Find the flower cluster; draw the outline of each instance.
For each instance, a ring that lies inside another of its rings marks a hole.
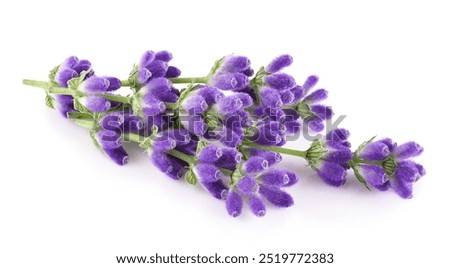
[[[247,57],[233,54],[224,57],[217,61],[207,76],[195,77],[180,77],[181,70],[169,64],[173,55],[165,50],[157,52],[149,50],[143,54],[138,64],[134,66],[128,78],[124,80],[109,76],[101,77],[94,74],[89,61],[70,57],[51,71],[49,82],[24,80],[24,84],[43,88],[47,94],[46,102],[49,107],[58,109],[65,117],[75,120],[78,125],[88,128],[94,144],[118,165],[126,165],[130,158],[123,145],[125,141],[135,142],[148,153],[154,166],[169,177],[176,180],[184,179],[190,185],[199,184],[215,198],[223,201],[229,215],[236,217],[242,213],[245,203],[256,216],[265,216],[268,206],[288,208],[294,204],[293,197],[284,189],[297,183],[300,179],[295,173],[277,168],[282,153],[303,158],[325,183],[337,187],[344,185],[349,176],[348,171],[352,169],[356,179],[368,188],[375,188],[381,191],[391,189],[402,198],[412,198],[413,183],[426,174],[423,166],[409,159],[421,155],[423,148],[413,141],[397,146],[391,139],[371,140],[365,142],[352,152],[349,140],[349,131],[341,128],[330,130],[323,137],[313,140],[306,151],[284,148],[289,135],[299,133],[301,129],[321,133],[325,128],[325,122],[333,117],[333,110],[328,106],[321,103],[329,96],[325,89],[313,89],[319,81],[316,75],[307,76],[305,83],[298,84],[292,75],[286,73],[285,69],[293,64],[293,58],[289,55],[281,55],[254,72]],[[131,88],[126,95],[112,94],[124,87]],[[185,86],[177,88],[180,83]]]

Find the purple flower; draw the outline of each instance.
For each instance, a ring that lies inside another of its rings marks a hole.
[[[123,147],[123,139],[122,135],[123,133],[124,118],[123,114],[117,112],[113,112],[104,115],[100,120],[100,125],[99,123],[100,130],[97,132],[95,137],[97,142],[105,154],[118,165],[123,165],[127,164],[129,159],[127,153]]]
[[[59,65],[57,70],[54,76],[53,82],[57,84],[61,87],[68,87],[68,81],[72,79],[80,76],[81,72],[90,70],[91,66],[90,62],[86,60],[79,60],[76,56],[71,56],[65,60]],[[67,117],[68,112],[75,112],[73,96],[67,95],[56,95],[55,98],[56,102],[54,107],[65,117]],[[94,74],[92,70],[85,76],[88,78]]]
[[[425,174],[425,169],[420,165],[408,159],[418,156],[423,152],[423,148],[415,142],[408,142],[398,146],[390,139],[382,139],[377,141],[370,141],[366,144],[356,154],[357,165],[353,167],[362,177],[367,184],[381,191],[384,191],[390,188],[401,197],[407,199],[412,198],[413,184],[421,177]]]
[[[286,67],[290,66],[293,62],[293,60],[292,56],[285,54],[286,55],[282,55],[272,60],[265,68],[266,72],[271,73],[276,73],[280,71]]]
[[[154,78],[147,82],[147,84],[139,90],[139,91],[136,95],[136,100],[141,111],[143,115],[148,116],[155,116],[165,114],[166,108],[166,102],[173,103],[177,101],[178,99],[179,92],[173,87],[171,82],[167,78],[161,77],[157,77],[159,78]]]
[[[352,153],[350,149],[350,144],[347,140],[349,133],[346,129],[336,129],[327,133],[326,138],[321,140],[315,140],[307,151],[307,158],[313,169],[315,169],[319,177],[326,183],[332,186],[339,187],[346,183],[346,171],[348,168],[349,162],[352,158]]]
[[[167,51],[162,51],[156,52],[148,50],[141,57],[138,67],[137,79],[139,83],[143,85],[147,83],[150,79],[162,77],[170,78],[177,77],[181,74],[181,71],[177,68],[173,66],[169,66],[169,63],[172,58],[172,54]]]
[[[250,66],[250,60],[246,57],[232,54],[223,58],[221,64],[217,70],[213,74],[209,80],[209,84],[214,87],[218,88],[222,90],[229,90],[238,91],[242,90],[247,87],[249,82],[247,77],[252,75],[253,71]]]

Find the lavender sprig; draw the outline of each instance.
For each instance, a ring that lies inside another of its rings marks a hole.
[[[76,124],[87,128],[95,145],[118,165],[126,165],[130,158],[123,146],[124,141],[136,142],[147,153],[154,166],[171,178],[177,180],[183,179],[190,185],[199,184],[216,199],[223,200],[228,214],[235,217],[241,214],[246,203],[255,216],[264,216],[269,205],[277,207],[291,207],[294,203],[293,198],[284,189],[297,183],[300,177],[289,171],[276,168],[283,154],[303,158],[306,162],[326,184],[337,187],[344,185],[349,178],[348,170],[352,169],[356,179],[369,189],[373,188],[383,191],[391,189],[402,198],[411,198],[413,184],[426,173],[424,167],[410,159],[423,153],[423,148],[413,141],[398,146],[390,139],[370,140],[362,144],[352,153],[348,130],[342,129],[331,130],[324,137],[313,140],[306,151],[284,148],[289,134],[298,133],[303,125],[315,132],[324,131],[325,122],[334,116],[331,108],[320,103],[329,96],[325,89],[313,89],[318,82],[318,77],[314,75],[308,77],[304,83],[298,84],[292,75],[284,72],[293,62],[291,55],[281,55],[254,73],[248,57],[232,54],[219,59],[206,76],[194,77],[180,77],[182,71],[171,64],[172,54],[165,50],[157,52],[149,50],[144,53],[125,81],[114,77],[94,75],[90,61],[69,57],[51,71],[48,81],[23,80],[23,84],[45,89],[47,106],[58,110],[65,117],[74,120]],[[116,94],[117,90],[129,86],[129,93],[125,95]],[[178,89],[179,84],[186,85]]]

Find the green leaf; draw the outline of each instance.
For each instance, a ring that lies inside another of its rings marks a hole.
[[[76,77],[71,79],[67,82],[68,86],[68,88],[73,89],[71,90],[77,91],[79,86],[84,80],[86,76],[91,70],[92,69],[89,69],[85,71],[82,71],[79,77]]]
[[[311,110],[309,105],[305,103],[301,102],[297,105],[296,110],[297,112],[303,120],[307,120],[313,117],[316,117],[316,113],[315,115]]]
[[[364,142],[356,149],[355,154],[356,157],[360,155],[358,154],[370,143],[377,137],[375,136],[372,137],[372,138]]]
[[[185,175],[185,180],[188,184],[192,185],[196,185],[198,181],[197,177],[193,171],[192,168],[188,170]]]
[[[88,113],[76,112],[68,112],[67,115],[68,118],[71,119],[77,119],[88,120],[92,120],[94,119],[92,114]]]
[[[52,109],[55,109],[55,98],[53,97],[49,94],[47,94],[45,98],[45,102],[48,107]]]
[[[93,129],[89,131],[89,132],[91,139],[96,147],[100,150],[103,151],[102,147],[101,146],[96,137],[97,131]]]
[[[231,188],[237,185],[240,179],[241,180],[244,175],[242,171],[241,167],[237,167],[232,173],[230,178],[231,178],[229,186]]]
[[[189,93],[194,90],[198,87],[198,84],[195,84],[191,83],[184,89],[180,92],[180,95],[178,99],[177,103],[182,103],[183,100],[187,97],[188,97]]]
[[[208,78],[212,77],[215,73],[217,73],[222,65],[223,61],[224,61],[225,57],[223,57],[218,60],[216,60],[213,66],[207,76]]]
[[[128,80],[130,84],[130,88],[137,90],[140,86],[140,83],[139,85],[137,75],[139,71],[139,66],[135,64],[134,64],[132,69],[130,73],[129,74]]]
[[[84,105],[82,105],[78,99],[79,98],[75,98],[74,101],[74,108],[78,111],[82,113],[92,114],[91,113]]]
[[[49,81],[52,85],[57,86],[58,84],[55,79],[56,75],[56,74],[58,71],[60,65],[58,65],[54,67],[50,72],[48,76],[49,80]]]
[[[244,146],[240,146],[239,145],[238,150],[242,155],[243,156],[243,160],[247,160],[249,159],[251,155],[248,149]]]
[[[201,151],[204,148],[209,145],[209,143],[205,141],[199,141],[197,145],[196,151],[196,155],[198,155]]]
[[[358,166],[354,165],[356,164],[350,163],[350,167],[353,169],[355,176],[359,182],[363,184],[370,192],[371,190],[368,185],[365,179],[361,174],[359,170]]]
[[[140,147],[147,151],[150,150],[152,143],[152,137],[149,137],[145,138],[140,144],[139,142],[139,147]]]

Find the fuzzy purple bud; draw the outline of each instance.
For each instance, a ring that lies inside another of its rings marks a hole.
[[[224,96],[224,95],[219,89],[212,87],[206,86],[204,86],[197,89],[197,94],[203,97],[204,99],[207,103],[209,105],[219,102]]]
[[[327,120],[331,119],[334,114],[334,113],[330,107],[322,105],[312,105],[310,108],[313,113],[323,120]]]
[[[68,81],[72,79],[73,78],[78,77],[79,75],[75,70],[71,69],[64,69],[62,70],[57,72],[55,76],[55,80],[58,84],[59,86],[63,87],[67,87],[68,85]]]
[[[123,147],[117,147],[119,148],[109,149],[103,149],[106,154],[117,164],[120,165],[124,165],[128,163],[128,155],[126,151],[125,151]]]
[[[361,174],[370,185],[374,186],[378,186],[383,185],[388,181],[388,177],[383,168],[379,166],[373,165],[360,165],[360,172]]]
[[[216,87],[223,90],[240,90],[244,88],[248,85],[248,77],[243,74],[239,73],[224,73],[226,74],[221,74],[213,76],[210,82],[210,84],[214,87]]]
[[[155,53],[156,52],[148,50],[150,51],[146,51],[141,57],[139,65],[141,67],[145,67],[153,61],[154,61],[155,57]]]
[[[260,94],[261,100],[264,107],[268,107],[272,108],[281,107],[281,106],[283,103],[280,95],[276,90],[269,88],[263,88],[262,90],[261,88]]]
[[[96,96],[87,96],[79,99],[80,103],[86,107],[89,110],[93,112],[104,112],[110,109],[111,107],[111,103],[107,100],[104,98]]]
[[[293,205],[294,203],[293,198],[287,193],[283,191],[276,187],[267,186],[263,185],[260,185],[259,189],[259,193],[265,197],[269,202],[278,207],[288,207]]]
[[[386,159],[386,157],[388,157],[390,153],[390,151],[388,147],[385,143],[378,141],[377,141],[369,143],[366,147],[365,145],[364,149],[360,152],[360,156],[365,159],[370,160],[378,160],[378,161]]]
[[[283,186],[289,183],[290,179],[286,172],[279,170],[274,169],[266,172],[260,176],[260,178],[263,184],[272,186],[276,186],[278,187]]]
[[[245,171],[248,173],[258,173],[263,171],[267,169],[268,167],[268,161],[262,157],[258,156],[252,156],[245,162],[244,167]]]
[[[158,77],[164,77],[168,69],[168,65],[167,62],[159,60],[155,60],[151,62],[145,67],[151,72],[153,78]]]
[[[282,55],[274,59],[266,66],[265,70],[269,73],[275,73],[281,70],[286,67],[290,66],[293,62],[293,57],[287,54],[283,55]]]
[[[219,159],[222,155],[223,154],[222,149],[217,146],[213,145],[209,145],[201,150],[197,157],[200,163],[213,163]]]
[[[236,217],[240,215],[242,211],[243,206],[243,202],[242,198],[238,193],[234,191],[230,191],[226,200],[226,208],[229,215],[233,217]]]
[[[155,58],[153,59],[163,61],[165,62],[169,62],[173,57],[172,54],[168,51],[165,50],[161,51],[160,51],[155,54]]]
[[[305,94],[312,88],[317,84],[319,77],[315,75],[312,75],[307,78],[302,87],[305,93]]]
[[[227,115],[234,113],[239,110],[243,108],[243,102],[239,96],[236,95],[238,94],[232,94],[234,95],[227,96],[220,100],[217,104],[217,108],[219,112],[219,113]],[[248,95],[244,93],[240,93],[243,94]]]
[[[242,193],[246,195],[253,193],[257,190],[257,183],[254,177],[247,175],[246,175],[242,178],[241,178],[237,184],[237,189]]]
[[[316,103],[321,101],[327,99],[328,95],[328,91],[327,91],[324,89],[318,89],[310,94],[304,98],[303,102],[308,103]]]
[[[274,73],[276,74],[271,74],[264,77],[264,81],[268,86],[277,90],[287,90],[292,88],[295,87],[296,83],[294,78],[290,75],[283,73]]]
[[[238,73],[242,72],[246,70],[250,67],[250,61],[247,57],[243,56],[233,55],[228,55],[230,56],[226,56],[221,66],[221,72],[232,73]]]
[[[121,135],[116,132],[111,130],[106,130],[104,129],[99,131],[96,135],[96,139],[103,149],[115,149],[122,146],[122,142]]]
[[[192,95],[185,99],[181,104],[181,105],[185,111],[186,111],[190,114],[200,114],[207,110],[208,108],[208,104],[204,98],[200,95]]]
[[[286,184],[282,186],[286,187],[289,187],[295,184],[300,180],[298,176],[294,173],[289,171],[285,171],[286,174],[289,178],[289,182]]]
[[[178,77],[181,75],[181,70],[174,66],[168,66],[168,68],[165,74],[165,77],[169,78],[173,78]]]
[[[323,181],[332,186],[338,187],[343,185],[346,181],[346,171],[344,167],[343,167],[338,163],[330,162],[326,161],[322,161],[316,169],[319,176]]]
[[[249,206],[253,214],[259,217],[261,217],[265,215],[266,213],[266,208],[264,203],[261,198],[260,199],[257,195],[253,195],[253,194],[249,196],[248,201]]]
[[[224,175],[219,169],[219,168],[212,164],[197,164],[195,167],[195,171],[197,175],[202,182],[213,182],[221,179]]]
[[[233,170],[236,168],[237,163],[238,163],[242,160],[242,156],[236,149],[232,148],[222,148],[222,154],[216,162],[216,165],[222,168]]]
[[[219,181],[212,182],[206,183],[208,182],[203,182],[201,183],[204,188],[212,195],[216,198],[221,200],[225,200],[227,198],[228,194],[228,190],[224,183],[223,184],[222,180],[217,180]]]
[[[397,159],[402,160],[420,155],[423,151],[423,148],[418,144],[414,142],[408,142],[398,146],[394,151],[394,155],[395,155]]]

